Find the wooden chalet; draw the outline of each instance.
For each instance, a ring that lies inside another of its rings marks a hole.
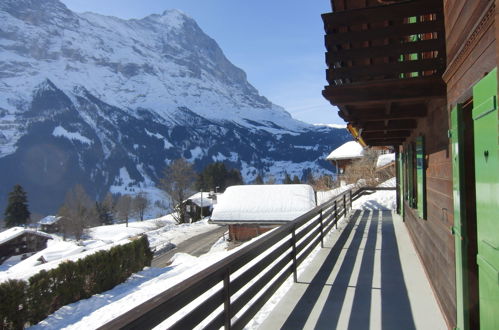
[[[323,96],[339,109],[339,114],[348,124],[353,136],[360,142],[369,146],[392,146],[396,149],[398,188],[398,207],[417,250],[449,328],[464,329],[499,329],[499,153],[497,95],[497,81],[499,18],[499,1],[487,0],[331,0],[332,12],[323,14],[328,84],[323,91]]]
[[[214,209],[210,219],[210,223],[229,226],[229,238],[234,241],[246,241],[262,234],[274,228],[288,223],[300,215],[312,209],[316,206],[316,199],[314,191],[311,186],[303,184],[280,184],[276,185],[237,185],[227,188]]]
[[[47,241],[53,237],[45,233],[19,227],[13,227],[0,233],[0,263],[13,256],[41,251],[47,247]]]
[[[189,197],[190,198],[184,201],[183,205],[192,222],[198,221],[204,217],[209,216],[212,214],[213,207],[216,202],[217,195],[209,192],[199,192]]]

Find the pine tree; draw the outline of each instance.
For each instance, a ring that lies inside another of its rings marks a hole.
[[[7,227],[20,226],[24,226],[27,224],[30,217],[30,213],[28,209],[27,194],[19,184],[16,184],[13,188],[12,192],[9,193],[8,201],[6,209],[4,213],[5,217],[5,224]]]
[[[262,177],[259,173],[258,175],[255,179],[254,184],[260,185],[264,184],[264,182]]]
[[[290,175],[286,172],[285,173],[285,177],[283,183],[286,184],[291,184],[292,182]]]
[[[301,184],[301,182],[298,176],[296,174],[293,178],[292,183],[295,184]]]

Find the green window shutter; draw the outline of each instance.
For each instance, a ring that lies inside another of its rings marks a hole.
[[[464,155],[463,151],[464,145],[464,122],[462,106],[459,104],[451,110],[451,122],[450,137],[452,149],[453,187],[454,223],[452,230],[455,242],[456,289],[456,301],[457,323],[456,329],[464,330],[469,329],[469,298],[470,300],[469,289],[467,247],[468,242],[466,230],[466,212],[465,201],[467,197],[464,185]]]
[[[412,144],[408,144],[407,157],[407,166],[408,188],[408,199],[409,205],[412,209],[413,208],[415,207],[415,203],[414,188],[414,172],[413,153],[413,149]]]
[[[473,87],[474,150],[476,193],[477,242],[478,251],[477,260],[479,272],[480,325],[481,329],[499,329],[499,317],[497,313],[499,309],[499,287],[498,283],[499,273],[499,162],[499,141],[498,131],[499,127],[497,93],[498,86],[497,79],[497,69],[494,69]]]
[[[425,173],[426,171],[424,141],[424,137],[419,135],[416,139],[416,162],[417,178],[417,199],[416,203],[418,212],[420,218],[426,219],[426,182]]]

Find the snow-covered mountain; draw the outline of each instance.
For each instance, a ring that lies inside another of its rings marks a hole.
[[[248,83],[245,72],[230,63],[214,40],[204,34],[194,20],[178,10],[170,10],[140,19],[127,20],[90,13],[76,14],[56,0],[1,0],[0,8],[0,209],[4,207],[7,193],[14,183],[19,183],[26,188],[33,210],[43,213],[54,211],[60,204],[66,191],[76,183],[82,183],[95,198],[101,196],[107,191],[136,191],[154,185],[166,164],[173,159],[184,157],[192,161],[198,171],[212,161],[225,161],[228,166],[240,168],[246,181],[251,181],[259,174],[271,174],[280,179],[286,170],[290,175],[304,175],[308,170],[318,174],[330,172],[331,168],[323,159],[326,154],[349,138],[343,129],[309,125],[294,119],[282,108],[273,104]]]

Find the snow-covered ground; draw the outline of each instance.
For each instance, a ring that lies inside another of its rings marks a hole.
[[[382,189],[381,191],[377,191],[371,194],[362,196],[356,200],[352,204],[352,209],[370,209],[387,210],[391,210],[396,209],[396,190],[391,190],[387,191]],[[396,187],[396,178],[392,178],[380,184],[379,187]]]
[[[63,241],[58,235],[47,241],[47,248],[34,254],[25,260],[21,260],[18,256],[10,258],[0,266],[0,282],[9,279],[27,279],[40,271],[54,268],[64,261],[70,260],[74,261],[94,253],[100,250],[107,250],[114,246],[128,243],[130,238],[146,233],[149,240],[150,246],[153,251],[162,249],[167,246],[172,244],[176,245],[193,236],[215,229],[216,225],[209,224],[204,220],[190,224],[177,225],[170,215],[159,218],[144,221],[131,222],[127,228],[125,224],[120,224],[95,227],[90,229],[82,241]],[[43,257],[46,263],[39,261]]]

